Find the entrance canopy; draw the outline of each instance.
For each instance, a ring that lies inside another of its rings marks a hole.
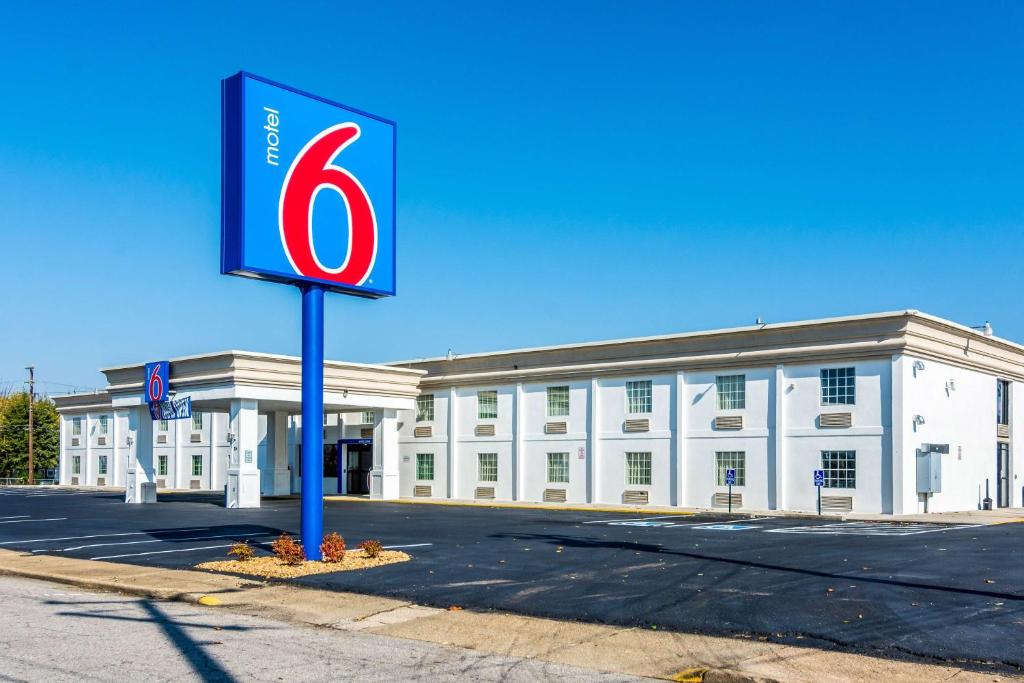
[[[191,397],[193,409],[203,411],[228,411],[233,400],[246,399],[258,401],[261,412],[301,413],[301,361],[299,357],[233,350],[222,352],[170,359],[170,389],[178,398]],[[405,410],[414,408],[420,378],[426,371],[387,366],[335,361],[324,361],[324,408],[327,413],[377,409]],[[145,407],[144,388],[145,362],[101,369],[108,381],[108,390],[113,408]]]

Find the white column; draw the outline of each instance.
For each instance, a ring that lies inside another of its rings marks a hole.
[[[456,418],[457,394],[456,387],[449,388],[447,435],[448,444],[447,455],[447,495],[448,499],[455,498],[458,490],[457,485],[457,437],[456,430],[458,422]]]
[[[774,473],[774,505],[769,505],[769,508],[786,510],[785,483],[787,474],[785,452],[785,431],[786,427],[785,410],[785,400],[787,384],[784,366],[778,363],[775,370],[774,385],[775,419],[773,427]],[[770,472],[773,466],[769,464]]]
[[[84,422],[85,423],[83,432],[85,441],[85,453],[81,467],[81,471],[79,477],[79,485],[84,486],[94,485],[95,481],[90,483],[90,479],[92,454],[92,443],[93,437],[92,433],[93,425],[93,421],[91,417],[91,413],[86,412]]]
[[[228,431],[234,434],[229,458],[226,495],[226,508],[256,508],[260,506],[260,472],[258,467],[257,454],[259,437],[257,401],[250,399],[232,399],[230,405]],[[215,445],[212,458],[217,459]]]
[[[399,445],[397,423],[397,409],[379,409],[374,412],[373,456],[373,466],[371,473],[370,497],[374,499],[393,500],[399,498]]]
[[[288,465],[288,413],[281,411],[275,411],[267,416],[268,431],[267,436],[267,465],[271,470],[271,495],[288,495],[290,491],[290,481]]]
[[[117,411],[113,411],[111,418],[112,422],[111,447],[111,454],[108,459],[107,473],[106,477],[108,486],[116,486],[117,480],[117,464],[118,448],[120,444],[121,438],[118,416]]]
[[[173,462],[168,465],[168,488],[188,488],[187,482],[188,478],[184,463],[185,457],[183,453],[186,427],[191,427],[191,418],[170,421],[173,426],[172,436],[173,442]]]
[[[512,471],[513,481],[512,494],[513,500],[523,500],[524,477],[523,473],[525,457],[524,448],[524,429],[525,425],[524,406],[525,406],[523,384],[518,382],[515,389],[513,411]]]
[[[59,437],[58,480],[59,485],[67,485],[70,481],[68,473],[70,470],[68,461],[69,459],[67,451],[67,419],[63,413],[58,413]]]
[[[588,423],[587,427],[588,445],[586,462],[587,472],[587,503],[597,502],[599,498],[599,465],[598,460],[600,439],[598,430],[599,426],[599,381],[592,377],[588,397]]]
[[[153,434],[153,422],[147,406],[139,406],[132,409],[129,415],[130,430],[134,433],[133,441],[129,449],[129,461],[126,479],[125,498],[126,503],[143,503],[142,490],[142,483],[155,482],[155,472],[153,452],[154,439]]]
[[[673,459],[675,467],[672,480],[674,488],[673,494],[670,499],[670,505],[685,506],[685,493],[686,476],[688,469],[686,465],[686,435],[687,431],[686,416],[686,402],[685,373],[679,370],[676,374],[675,391],[676,401],[674,419],[675,424],[674,435],[675,440],[674,445]]]
[[[900,353],[892,357],[891,374],[891,391],[890,395],[891,407],[891,422],[889,440],[889,451],[891,459],[891,467],[890,492],[892,504],[891,513],[896,515],[916,512],[916,490],[909,496],[904,496],[904,487],[909,478],[904,476],[905,468],[904,459],[904,389],[903,385],[905,357]],[[885,512],[884,501],[885,478],[883,475],[883,512]],[[909,477],[911,487],[915,488],[913,478]],[[916,468],[916,462],[911,461],[910,466]]]

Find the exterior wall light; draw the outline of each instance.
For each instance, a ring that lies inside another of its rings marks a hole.
[[[919,414],[913,417],[913,421],[914,425],[919,426],[925,424],[925,420],[923,416]]]

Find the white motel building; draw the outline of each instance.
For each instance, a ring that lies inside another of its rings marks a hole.
[[[903,514],[953,511],[1022,505],[1024,459],[1012,445],[1024,437],[1024,399],[1024,347],[966,326],[911,310],[886,313],[446,357],[376,365],[329,361],[324,364],[324,419],[324,491],[391,499],[405,497],[721,508],[729,505],[726,468],[736,469],[733,509],[813,511],[818,503],[813,471],[824,470],[823,511]],[[170,387],[177,398],[192,397],[192,419],[153,422],[143,399],[144,362],[102,369],[109,386],[102,392],[59,396],[61,485],[126,487],[126,501],[139,502],[147,488],[226,491],[228,506],[259,506],[260,496],[287,495],[301,489],[300,359],[238,350],[170,359]]]

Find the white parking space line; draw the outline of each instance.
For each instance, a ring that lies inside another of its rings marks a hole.
[[[25,522],[44,522],[59,521],[63,521],[67,519],[65,516],[61,518],[54,518],[32,519],[17,519],[2,521],[0,521],[0,524],[27,523]]]
[[[179,553],[213,549],[228,548],[235,544],[224,544],[218,545],[157,551],[103,556],[91,557],[90,560],[97,560],[114,559],[130,557],[136,557],[174,553]]]
[[[624,522],[639,521],[665,519],[680,516],[678,515],[666,515],[664,516],[646,516],[638,518],[618,519],[607,520],[606,519],[583,522],[583,524],[598,524],[616,522]]]
[[[946,531],[959,529],[975,528],[982,525],[937,526],[924,523],[914,524],[848,522],[844,523],[789,527],[765,530],[769,533],[779,533],[812,535],[855,536],[905,536]]]
[[[382,546],[383,549],[398,549],[418,547],[432,546],[432,543],[421,543],[417,544],[395,545]]]
[[[243,538],[257,536],[272,536],[273,534],[265,532],[253,532],[255,533],[233,534],[225,534],[210,536],[189,537],[181,538],[171,538],[167,539],[163,538],[134,541],[110,542],[89,544],[53,550],[41,549],[35,549],[31,551],[35,553],[42,552],[69,552],[89,548],[111,546],[132,545],[152,543],[173,543],[185,541],[206,540],[211,540],[227,538]]]
[[[0,520],[16,519],[23,518],[27,518],[31,516],[29,515],[14,515],[10,516],[0,517]]]
[[[188,528],[184,529],[178,529],[162,530],[158,532],[129,532],[60,537],[44,538],[4,541],[0,543],[0,545],[12,545],[14,544],[48,542],[71,540],[80,540],[96,538],[133,536],[138,535],[152,535],[155,533],[160,533],[167,534],[172,533],[195,532],[211,530],[208,528]]]

